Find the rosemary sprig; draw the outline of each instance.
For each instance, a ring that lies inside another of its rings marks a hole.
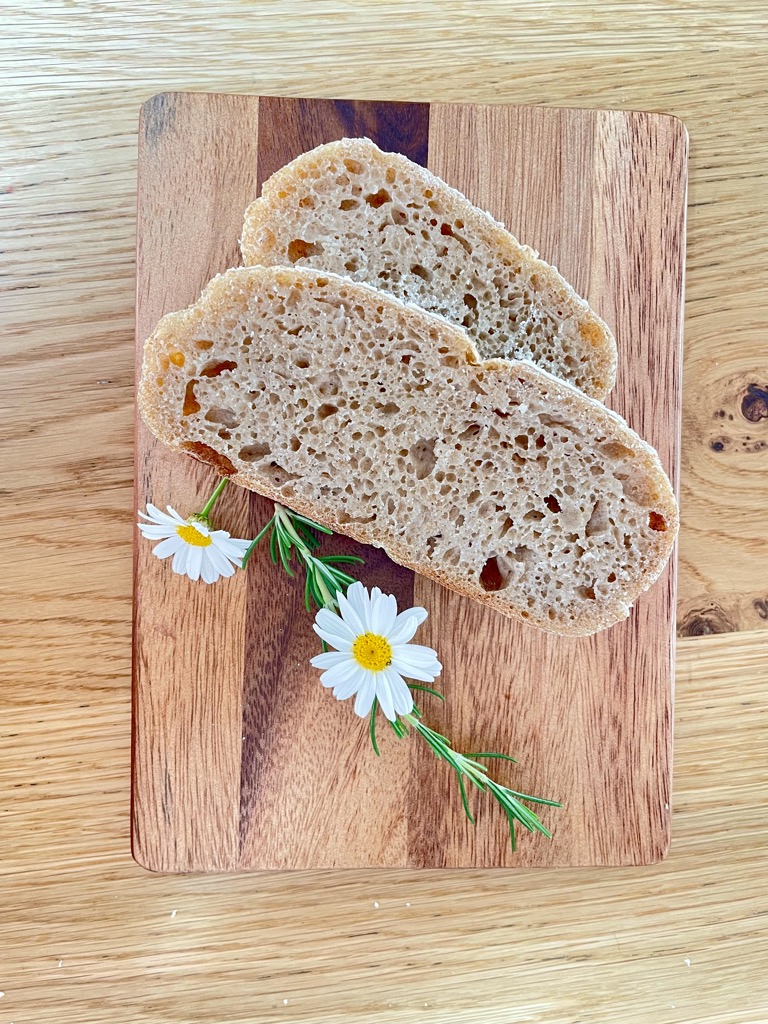
[[[364,561],[359,557],[342,555],[322,556],[314,554],[321,542],[316,533],[331,535],[331,530],[275,503],[273,516],[256,537],[246,552],[242,564],[244,569],[255,547],[267,536],[272,561],[283,568],[289,576],[294,577],[293,562],[295,558],[305,571],[305,607],[311,613],[312,601],[318,607],[338,612],[338,594],[343,592],[356,580],[337,566],[347,564],[360,564]],[[389,723],[399,738],[405,738],[412,732],[421,737],[438,759],[448,764],[457,774],[463,807],[468,820],[475,824],[469,805],[465,780],[481,792],[489,793],[503,809],[508,819],[512,849],[516,848],[515,822],[519,823],[530,832],[538,832],[551,839],[551,834],[534,812],[525,806],[523,802],[559,807],[559,802],[520,793],[500,784],[488,776],[488,770],[477,758],[502,759],[514,763],[514,758],[502,753],[486,752],[466,756],[456,751],[446,737],[424,724],[419,708],[415,704],[412,712]],[[370,712],[369,735],[374,752],[379,755],[375,726],[378,703],[375,698]],[[424,691],[444,701],[444,696],[432,688],[416,683],[409,683],[411,690]]]
[[[551,839],[551,834],[535,813],[525,806],[521,801],[556,807],[562,806],[559,802],[524,794],[504,786],[490,778],[486,767],[478,762],[476,758],[498,758],[514,762],[509,755],[494,753],[485,753],[473,755],[464,755],[454,750],[450,742],[446,737],[425,725],[415,707],[413,713],[403,716],[404,720],[423,738],[438,759],[447,763],[457,774],[464,811],[469,821],[476,824],[469,807],[465,784],[465,779],[482,792],[487,792],[500,804],[508,820],[512,850],[516,848],[515,822],[521,823],[529,832],[538,832]]]
[[[274,565],[280,563],[290,577],[295,577],[292,562],[295,556],[305,570],[305,604],[307,611],[311,612],[312,601],[319,608],[338,609],[337,594],[346,590],[355,579],[337,566],[364,563],[361,557],[349,555],[334,555],[318,556],[313,553],[321,543],[313,530],[331,536],[331,530],[275,503],[273,516],[256,537],[247,550],[242,562],[244,569],[256,546],[265,536],[269,537],[270,554]]]

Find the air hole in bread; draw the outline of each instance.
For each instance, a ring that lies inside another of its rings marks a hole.
[[[288,243],[287,255],[290,261],[294,264],[299,260],[323,253],[324,247],[319,243],[312,243],[302,239],[294,239]]]
[[[413,444],[408,452],[418,480],[426,478],[433,470],[436,464],[437,459],[434,450],[436,442],[436,438],[430,439],[420,439]]]
[[[595,503],[585,527],[585,536],[590,537],[606,532],[609,527],[609,520],[607,508],[605,504],[602,500],[598,499]]]
[[[364,164],[357,160],[350,158],[346,158],[343,162],[347,171],[352,174],[361,174],[364,170]]]
[[[506,581],[500,567],[496,556],[491,556],[486,561],[480,574],[479,581],[483,590],[487,592],[496,592],[502,590]]]
[[[577,594],[580,598],[588,600],[595,600],[596,596],[595,591],[593,586],[579,586],[577,589]]]
[[[374,522],[377,518],[375,514],[371,514],[366,516],[353,516],[348,513],[344,509],[340,509],[336,514],[336,518],[339,524],[344,525],[351,523],[361,524],[362,525]]]
[[[238,455],[239,459],[246,462],[251,463],[258,461],[266,456],[271,454],[271,448],[267,445],[259,442],[255,442],[241,448]]]
[[[298,204],[300,208],[307,209],[315,209],[316,204],[313,196],[308,195],[301,198]]]
[[[408,215],[406,211],[398,207],[394,207],[391,212],[391,216],[393,223],[400,226],[405,225],[408,221]],[[408,230],[408,234],[413,238],[413,231]]]
[[[196,398],[194,389],[199,380],[192,379],[187,382],[185,392],[182,412],[184,417],[193,415],[200,411],[201,407]]]
[[[278,463],[274,461],[271,461],[267,470],[266,474],[271,480],[276,487],[282,488],[289,482],[301,479],[300,475],[291,473]]]
[[[551,513],[558,513],[561,511],[561,507],[557,499],[554,495],[550,495],[544,498],[545,504]]]
[[[212,423],[217,423],[227,427],[233,428],[239,425],[240,421],[238,417],[233,410],[225,407],[214,407],[209,408],[205,415],[205,420]]]
[[[413,264],[410,269],[412,274],[428,282],[432,280],[432,272],[420,264]]]
[[[561,418],[544,412],[540,412],[538,418],[542,426],[554,427],[558,427],[566,429],[570,431],[578,433],[578,429],[568,421]]]
[[[441,357],[440,362],[442,366],[457,368],[464,364],[469,363],[472,361],[468,352],[463,357],[453,354]]]
[[[346,271],[350,273],[356,272],[359,268],[359,262],[355,259],[351,259],[346,261],[344,265]]]
[[[607,579],[607,583],[612,583],[616,581],[617,577],[615,573],[613,572],[612,572],[608,575]]]
[[[206,351],[213,347],[213,342],[209,340],[198,340],[194,342],[196,348],[201,351]]]
[[[658,532],[665,532],[667,528],[666,520],[661,514],[655,511],[649,512],[648,524],[651,530]]]
[[[207,363],[200,372],[201,376],[208,378],[214,378],[220,376],[223,372],[237,369],[238,364],[230,360],[220,360]]]
[[[386,189],[380,188],[377,192],[366,195],[365,199],[368,204],[374,208],[379,208],[387,203],[391,202],[391,195]]]

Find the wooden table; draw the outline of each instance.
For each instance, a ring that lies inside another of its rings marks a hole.
[[[115,1022],[410,1022],[480,1024],[520,1022],[759,1022],[768,1018],[768,899],[764,877],[768,588],[768,346],[765,333],[768,142],[763,123],[768,76],[768,21],[762,0],[595,5],[576,1],[377,2],[165,3],[11,3],[0,40],[5,84],[0,202],[2,226],[2,487],[5,511],[2,601],[4,668],[0,690],[0,872],[0,1024]],[[665,110],[686,120],[691,138],[680,597],[673,844],[668,861],[651,869],[617,871],[312,873],[215,878],[148,876],[129,854],[130,616],[132,509],[132,342],[136,120],[140,102],[163,88],[371,98],[524,102]]]

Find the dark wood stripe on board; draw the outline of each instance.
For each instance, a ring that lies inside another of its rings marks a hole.
[[[247,836],[263,807],[266,822],[268,811],[267,791],[286,784],[279,765],[286,726],[286,709],[293,705],[314,710],[315,722],[300,722],[291,743],[300,742],[301,727],[313,730],[313,744],[336,743],[329,730],[350,727],[350,722],[335,724],[340,711],[318,685],[317,673],[307,667],[307,660],[318,648],[299,584],[289,587],[272,566],[264,550],[249,574],[243,689],[243,732],[240,818],[241,856],[245,863],[252,859],[255,842],[270,842],[269,836]],[[400,152],[415,161],[426,165],[429,129],[429,104],[419,104],[262,97],[259,101],[258,190],[272,173],[305,151],[338,138],[368,136],[383,149]],[[394,564],[383,552],[339,536],[323,544],[329,552],[355,553],[366,560],[360,574],[365,581],[395,594],[401,607],[413,604],[413,573]],[[271,504],[257,495],[250,496],[250,532],[254,536],[271,515]],[[349,719],[351,705],[341,711]]]

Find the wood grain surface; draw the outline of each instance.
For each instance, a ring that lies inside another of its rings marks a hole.
[[[765,757],[768,451],[753,446],[768,437],[768,420],[755,396],[768,382],[764,319],[767,300],[768,136],[763,129],[768,29],[763,1],[652,0],[642,5],[443,0],[230,3],[48,2],[39,6],[8,0],[0,46],[4,91],[0,180],[2,373],[0,456],[7,537],[0,607],[3,682],[0,693],[0,1017],[3,1024],[137,1022],[144,1024],[272,1024],[277,1021],[455,1024],[572,1023],[755,1024],[766,1017]],[[504,102],[667,111],[683,118],[691,134],[681,491],[682,513],[672,846],[667,861],[648,869],[526,872],[322,872],[214,877],[148,875],[131,860],[129,838],[131,564],[133,521],[133,335],[137,110],[151,95],[173,88],[447,102]]]
[[[471,867],[654,863],[666,854],[669,837],[675,558],[625,622],[591,639],[566,639],[532,631],[393,564],[380,552],[337,538],[334,546],[364,557],[363,581],[397,594],[400,606],[423,605],[431,614],[419,637],[440,652],[445,706],[427,702],[428,720],[464,750],[499,749],[519,754],[520,767],[494,766],[495,774],[517,790],[558,797],[564,809],[543,812],[554,841],[523,834],[512,852],[505,815],[480,799],[472,799],[477,828],[467,825],[453,780],[425,746],[385,736],[381,759],[369,747],[366,725],[324,691],[308,661],[318,646],[299,586],[275,571],[266,550],[257,552],[246,577],[209,588],[172,578],[139,538],[136,555],[134,655],[134,853],[141,864],[156,870],[197,871],[366,866]],[[323,141],[363,134],[430,167],[554,262],[616,330],[620,373],[610,403],[655,446],[677,485],[687,140],[683,123],[665,115],[502,106],[402,104],[163,93],[144,105],[140,127],[137,283],[137,375],[145,340],[162,314],[195,301],[203,279],[235,263],[241,213],[276,169]],[[136,501],[180,505],[184,515],[201,506],[213,485],[211,470],[170,453],[137,421]],[[234,517],[223,522],[236,535],[255,536],[272,514],[268,501],[252,495],[243,528],[244,495],[236,495]]]

